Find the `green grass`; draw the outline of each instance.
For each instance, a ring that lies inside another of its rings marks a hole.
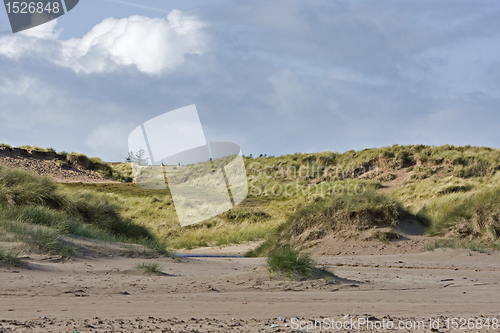
[[[93,193],[106,195],[113,204],[120,209],[123,216],[146,228],[158,239],[168,241],[169,247],[174,248],[192,248],[202,246],[220,246],[239,243],[261,239],[274,232],[275,228],[286,219],[286,213],[295,206],[294,202],[279,199],[271,200],[256,198],[247,198],[242,204],[227,212],[198,224],[182,228],[179,225],[174,205],[169,191],[144,189],[134,184],[68,184],[62,185],[69,191],[88,191]]]
[[[168,191],[142,189],[133,184],[103,185],[66,185],[66,188],[105,193],[111,202],[121,209],[123,215],[139,225],[144,226],[160,239],[167,239],[172,248],[191,248],[201,246],[217,246],[262,239],[267,240],[254,254],[264,255],[284,242],[295,239],[308,230],[314,230],[306,237],[310,240],[344,227],[366,228],[379,227],[395,228],[399,220],[416,215],[420,221],[429,227],[429,235],[442,235],[466,219],[474,231],[475,222],[483,235],[497,233],[495,224],[484,222],[473,213],[479,206],[486,215],[495,214],[492,203],[482,207],[478,202],[466,205],[462,213],[459,207],[468,201],[472,194],[500,184],[496,173],[500,168],[500,150],[484,147],[431,146],[417,145],[403,146],[395,145],[390,147],[375,148],[342,153],[328,152],[252,158],[246,156],[245,161],[249,183],[249,196],[241,205],[230,211],[196,225],[180,228],[171,195]],[[384,179],[358,180],[358,176],[377,167],[384,168],[386,178],[403,168],[416,172],[409,182],[389,195],[378,193]],[[131,176],[132,170],[127,163],[117,167],[123,175]],[[385,242],[397,237],[395,233],[373,235]],[[356,186],[361,186],[367,191],[361,195],[349,195],[356,191]],[[479,227],[486,223],[488,227]]]
[[[47,177],[41,177],[25,171],[16,169],[12,169],[0,166],[0,206],[43,205],[53,207],[57,207],[60,203],[62,198],[58,194],[56,190],[57,186]]]
[[[250,158],[244,158],[249,182],[249,195],[244,202],[230,211],[192,226],[180,228],[171,195],[168,190],[148,190],[131,183],[103,184],[72,184],[56,185],[46,179],[33,179],[26,174],[15,176],[20,180],[2,187],[0,180],[0,204],[3,208],[0,217],[15,221],[24,220],[34,224],[47,226],[61,234],[67,233],[100,239],[149,242],[148,246],[159,247],[168,242],[170,248],[192,248],[202,246],[218,246],[264,239],[264,244],[252,255],[264,255],[290,241],[304,242],[321,238],[325,234],[345,228],[395,228],[400,219],[415,216],[428,227],[428,235],[464,235],[469,238],[495,240],[500,231],[496,220],[500,213],[495,187],[500,186],[500,150],[486,147],[427,146],[421,145],[395,146],[341,153],[329,152]],[[61,162],[99,171],[105,178],[129,180],[133,171],[128,163],[120,164],[113,168],[96,158],[90,158],[78,153],[59,153]],[[415,173],[403,186],[386,195],[378,192],[382,183],[395,177],[402,167]],[[384,168],[383,178],[372,174],[365,180],[357,179],[366,172],[378,168]],[[372,235],[383,242],[392,240],[395,233]],[[361,187],[364,191],[361,196],[355,194]],[[200,171],[194,166],[191,173]]]
[[[427,179],[418,183],[407,184],[400,188],[393,191],[392,196],[398,199],[414,214],[421,223],[427,226],[427,235],[432,236],[443,236],[449,233],[454,233],[458,237],[489,238],[495,240],[500,236],[500,224],[498,220],[500,216],[500,191],[497,187],[500,183],[497,176],[492,177],[469,179],[465,180],[452,177],[448,177],[441,179]]]
[[[421,209],[421,215],[432,221],[428,230],[428,234],[432,236],[443,235],[452,228],[458,228],[455,230],[465,237],[469,236],[487,238],[495,240],[500,237],[500,189],[497,188],[493,189],[484,189],[473,193],[449,196],[444,200],[439,201],[445,206],[437,209],[434,205],[430,205]]]
[[[299,204],[294,212],[287,218],[286,222],[281,224],[277,227],[276,232],[271,234],[261,246],[247,255],[252,256],[266,255],[271,251],[291,242],[299,243],[319,239],[327,234],[336,232],[344,229],[353,230],[362,230],[374,227],[393,227],[397,226],[399,215],[404,211],[397,201],[383,194],[369,189],[362,195],[336,195],[318,199],[306,204]]]
[[[130,179],[130,182],[132,182],[133,177],[132,168],[130,163],[122,163],[120,164],[114,165],[113,168],[114,170],[125,177],[129,177],[126,179]]]
[[[148,273],[153,274],[159,275],[163,275],[162,269],[163,269],[159,262],[155,261],[156,262],[144,262],[138,263],[135,267],[136,269],[143,270]]]
[[[55,153],[56,151],[52,148],[43,148],[36,146],[24,145],[17,148],[29,151],[42,152],[50,152]],[[10,146],[9,147],[10,149]]]
[[[32,248],[45,253],[57,253],[63,255],[69,255],[73,252],[67,245],[60,236],[69,235],[75,235],[103,240],[142,244],[159,252],[165,252],[166,244],[164,240],[159,240],[144,226],[139,225],[123,215],[119,208],[109,199],[109,195],[90,191],[71,191],[64,187],[53,183],[49,178],[37,176],[25,171],[0,167],[0,225],[17,234],[19,239],[32,245]],[[39,226],[44,228],[29,228],[28,225]],[[26,238],[21,234],[26,233]]]
[[[377,229],[372,233],[371,238],[377,240],[381,241],[383,243],[387,243],[392,240],[398,239],[401,237],[400,236],[397,231],[391,228],[383,228],[381,229]]]
[[[294,280],[302,277],[309,278],[313,278],[313,271],[316,267],[316,262],[310,253],[303,253],[289,246],[284,246],[270,251],[267,258],[267,263],[270,273],[282,274],[288,278]]]
[[[25,244],[24,246],[26,250],[35,252],[68,257],[74,253],[75,249],[73,244],[64,240],[62,235],[58,232],[50,228],[17,221],[0,220],[0,230],[9,234],[12,241],[21,242]]]
[[[6,251],[0,248],[0,267],[20,267],[24,266],[24,264],[19,257],[19,252],[18,252],[13,249],[8,250],[10,251]]]

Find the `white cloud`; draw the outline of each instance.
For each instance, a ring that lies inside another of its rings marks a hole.
[[[82,114],[90,107],[95,107],[92,103],[75,96],[65,94],[64,90],[50,83],[28,76],[22,75],[15,79],[10,79],[0,78],[0,116],[11,129],[24,130],[22,131],[31,130],[37,126],[57,125],[61,127],[75,125],[79,123],[80,119],[76,119],[75,115]]]
[[[21,35],[30,36],[42,39],[48,39],[53,40],[58,39],[63,29],[62,28],[58,30],[55,29],[57,24],[57,19],[48,22],[20,32]],[[37,15],[33,17],[38,17]]]
[[[186,54],[203,54],[206,49],[206,37],[203,31],[206,24],[194,17],[186,14],[179,10],[171,10],[166,19],[160,18],[150,18],[136,15],[121,19],[107,18],[95,26],[83,38],[72,38],[68,40],[58,40],[60,31],[55,30],[57,22],[55,20],[41,26],[34,31],[30,30],[24,34],[9,35],[0,38],[0,54],[12,58],[18,58],[22,56],[42,57],[63,67],[67,67],[78,73],[95,73],[116,71],[125,66],[134,66],[141,72],[152,75],[174,70],[185,62]]]
[[[124,123],[117,121],[108,123],[102,124],[92,130],[85,140],[86,144],[91,147],[93,152],[99,156],[111,156],[119,152],[123,152],[124,156],[127,151],[127,137],[137,124],[131,123]]]

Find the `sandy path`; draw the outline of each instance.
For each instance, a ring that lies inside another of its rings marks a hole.
[[[148,276],[133,268],[135,264],[145,260],[119,257],[78,260],[62,263],[41,260],[31,261],[29,270],[23,269],[14,270],[0,269],[0,332],[49,332],[72,332],[173,331],[177,332],[278,331],[291,331],[291,317],[321,320],[321,315],[338,320],[347,315],[366,318],[373,317],[381,320],[392,318],[394,322],[424,320],[427,326],[425,330],[411,329],[404,332],[429,332],[428,318],[440,316],[472,318],[478,316],[499,318],[500,313],[500,253],[482,254],[465,250],[437,250],[433,252],[411,254],[338,257],[320,257],[320,262],[331,267],[344,280],[339,284],[330,284],[322,280],[295,282],[269,279],[263,259],[251,258],[197,258],[177,260],[168,258],[160,259],[165,276]],[[285,317],[287,322],[280,321],[278,317]],[[309,330],[317,333],[320,329]]]

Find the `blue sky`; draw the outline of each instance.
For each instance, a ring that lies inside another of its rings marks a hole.
[[[247,0],[182,0],[82,0],[75,9],[58,19],[24,33],[12,34],[5,11],[0,12],[0,143],[52,147],[60,151],[78,151],[110,161],[122,161],[127,153],[127,136],[138,125],[165,112],[195,103],[208,141],[226,141],[240,144],[244,153],[276,155],[299,152],[342,151],[397,144],[474,145],[500,147],[500,5],[499,1],[457,0],[420,1]]]

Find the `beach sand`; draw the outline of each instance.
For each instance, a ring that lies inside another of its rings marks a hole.
[[[490,329],[484,328],[480,331],[497,332],[491,324],[500,318],[500,252],[480,253],[467,250],[439,249],[429,252],[318,257],[319,263],[333,271],[340,279],[336,284],[326,280],[293,281],[269,277],[264,258],[159,258],[155,259],[131,258],[116,255],[96,258],[83,257],[62,261],[58,258],[31,255],[25,259],[29,268],[0,269],[0,332],[268,332],[310,331],[315,332],[447,332],[445,319],[462,318],[490,322]],[[158,261],[162,266],[163,275],[148,275],[133,267],[143,261]],[[327,325],[332,320],[362,322],[367,319],[367,326],[332,328]],[[210,254],[233,254],[239,247],[232,247],[230,251],[211,249]],[[414,325],[407,329],[387,329],[389,321],[396,328],[400,325]],[[438,330],[431,330],[430,319],[440,320]],[[476,332],[478,325],[472,328],[452,330],[458,332]],[[311,329],[313,320],[323,323]]]

